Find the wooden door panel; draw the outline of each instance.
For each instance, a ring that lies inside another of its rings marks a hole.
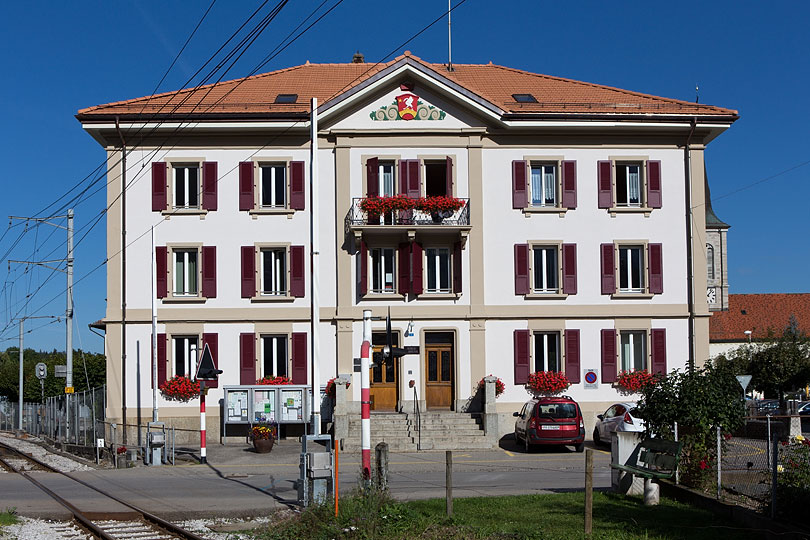
[[[453,361],[451,345],[432,345],[426,347],[425,358],[426,391],[425,393],[426,407],[447,409],[451,408],[453,392]]]
[[[395,411],[397,404],[397,388],[398,372],[397,359],[391,358],[385,363],[378,367],[374,366],[373,361],[370,370],[370,394],[371,410],[380,411]],[[373,359],[382,359],[382,355],[381,348],[375,347],[373,351]]]

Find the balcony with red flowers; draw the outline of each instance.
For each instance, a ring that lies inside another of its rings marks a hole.
[[[356,235],[387,231],[392,232],[398,230],[413,233],[417,230],[421,232],[437,231],[442,232],[452,232],[465,236],[470,227],[469,199],[443,196],[436,196],[415,198],[402,195],[387,197],[354,198],[350,209],[345,219],[346,232],[352,232]]]

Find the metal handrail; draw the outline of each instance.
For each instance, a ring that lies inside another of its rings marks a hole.
[[[421,415],[419,405],[417,390],[414,385],[414,396],[413,400],[414,404],[414,409],[416,417],[416,428],[418,436],[417,439],[417,450],[421,450]]]
[[[408,210],[395,210],[382,215],[370,217],[361,207],[361,202],[366,198],[353,198],[351,206],[343,222],[347,232],[353,226],[366,226],[370,225],[389,226],[403,225],[408,226],[470,226],[470,212],[469,208],[470,200],[466,198],[461,199],[464,203],[462,207],[454,211],[448,211],[434,215],[428,212],[414,209]]]

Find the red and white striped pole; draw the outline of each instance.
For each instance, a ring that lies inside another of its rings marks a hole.
[[[200,448],[201,464],[207,464],[206,451],[206,432],[205,409],[206,405],[205,400],[205,380],[199,381],[200,387]]]
[[[370,460],[370,379],[369,374],[370,368],[371,346],[371,310],[363,310],[363,340],[361,348],[361,433],[362,439],[361,443],[362,455],[362,475],[364,480],[369,480],[371,477]]]

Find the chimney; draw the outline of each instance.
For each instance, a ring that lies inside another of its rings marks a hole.
[[[358,51],[353,55],[352,62],[353,63],[364,63],[364,55]]]

